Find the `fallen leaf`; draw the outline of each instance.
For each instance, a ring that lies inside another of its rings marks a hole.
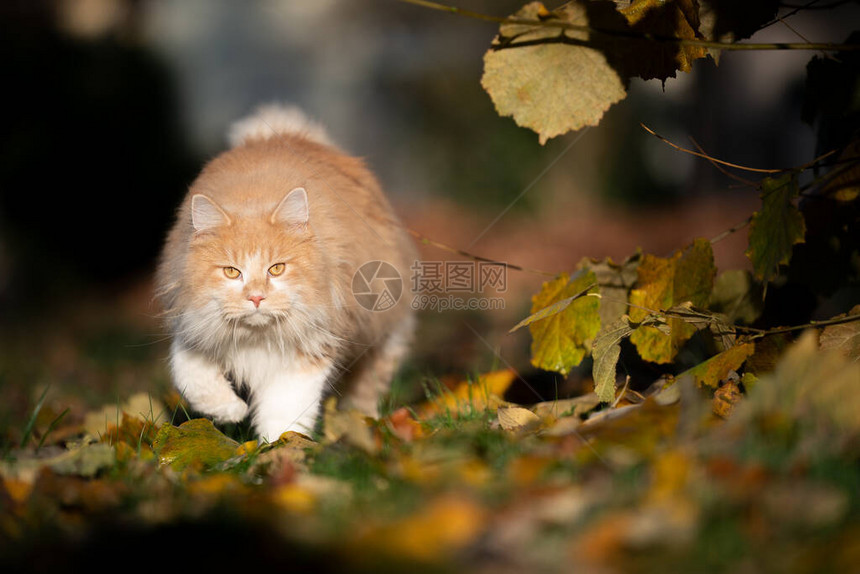
[[[14,453],[14,457],[9,460],[0,460],[0,476],[32,484],[39,472],[46,468],[59,475],[73,475],[88,478],[94,477],[101,471],[112,467],[116,461],[114,449],[106,444],[85,442],[65,449],[58,447],[46,448],[38,452],[30,451],[22,451]]]
[[[466,547],[475,541],[483,530],[488,518],[487,513],[482,507],[469,497],[453,494],[446,494],[432,500],[415,512],[399,520],[379,526],[370,525],[354,539],[351,544],[357,552],[372,552],[394,557],[415,560],[425,563],[443,563],[453,558],[452,554]]]
[[[593,409],[599,405],[600,401],[596,394],[592,392],[578,397],[541,402],[530,406],[530,410],[541,418],[556,417],[580,417]]]
[[[209,419],[191,419],[177,427],[167,423],[162,424],[153,443],[153,449],[161,465],[169,465],[175,469],[180,470],[190,467],[204,469],[225,461],[236,455],[239,444],[216,429]]]
[[[540,424],[541,420],[535,413],[525,408],[519,407],[504,407],[497,410],[498,421],[502,429],[509,431],[520,430],[526,428],[534,427]]]
[[[808,441],[821,440],[820,447],[838,449],[842,445],[855,440],[860,436],[860,396],[857,392],[857,383],[860,379],[860,362],[851,361],[839,352],[833,350],[823,351],[819,349],[815,331],[811,329],[804,332],[797,341],[788,347],[772,373],[762,375],[728,422],[731,428],[745,429],[759,421],[776,419],[789,421],[804,428]]]
[[[406,442],[410,442],[423,436],[424,432],[421,423],[412,416],[412,411],[406,407],[401,407],[389,415],[385,420],[388,427],[397,437]]]
[[[444,389],[437,395],[432,397],[426,402],[414,408],[419,420],[426,420],[436,415],[445,414],[456,417],[462,411],[474,412],[490,408],[497,408],[505,403],[501,398],[516,378],[516,372],[511,369],[505,369],[480,375],[476,381],[469,379],[455,383],[451,389]]]
[[[326,400],[324,408],[323,430],[326,441],[333,442],[341,440],[368,453],[374,453],[379,449],[367,416],[355,410],[337,408],[337,398],[333,396]]]
[[[715,391],[713,402],[713,410],[714,414],[723,419],[728,419],[731,415],[737,403],[740,402],[743,396],[737,383],[733,381],[728,381]]]
[[[145,421],[151,426],[158,427],[165,419],[166,408],[162,403],[147,393],[137,393],[121,404],[110,404],[97,411],[91,412],[86,415],[84,421],[84,427],[87,433],[95,437],[109,435],[111,426],[115,429],[123,424],[126,418],[137,419]]]

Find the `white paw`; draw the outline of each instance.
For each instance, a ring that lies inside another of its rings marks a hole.
[[[216,422],[222,423],[233,422],[238,422],[242,420],[247,416],[249,408],[247,404],[236,396],[232,400],[207,409],[206,413],[214,418]]]

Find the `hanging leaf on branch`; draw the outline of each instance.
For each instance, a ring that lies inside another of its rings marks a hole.
[[[639,266],[637,287],[630,292],[630,320],[640,322],[655,311],[664,311],[688,301],[695,307],[703,307],[707,304],[713,285],[716,272],[710,241],[697,238],[688,248],[677,251],[671,258],[661,258],[646,254]],[[679,316],[668,317],[669,335],[653,326],[642,326],[631,335],[631,340],[644,360],[664,364],[672,362],[680,347],[697,331],[697,326]]]
[[[541,145],[553,137],[599,123],[608,108],[625,98],[629,80],[634,77],[665,80],[680,71],[690,71],[693,60],[707,56],[707,49],[699,45],[685,45],[671,40],[701,40],[697,4],[690,0],[637,0],[623,7],[609,0],[584,1],[576,0],[550,12],[538,1],[524,6],[511,18],[518,21],[535,21],[536,25],[525,23],[504,23],[484,58],[482,85],[491,97],[500,115],[513,117],[517,124],[537,131]],[[542,26],[542,22],[560,26]]]
[[[716,389],[720,382],[726,380],[731,371],[736,371],[755,350],[755,343],[749,342],[734,346],[712,357],[678,376],[679,379],[686,375],[692,376],[698,386],[705,385]]]
[[[763,179],[761,186],[762,208],[753,214],[750,226],[749,239],[749,247],[746,254],[752,263],[756,277],[766,283],[774,280],[779,274],[779,266],[789,264],[794,244],[803,243],[806,230],[803,215],[793,203],[799,192],[796,176],[791,172],[778,177]]]
[[[563,273],[554,280],[544,283],[541,291],[532,298],[532,316],[555,305],[554,311],[530,323],[529,328],[533,340],[531,348],[532,364],[536,367],[565,374],[578,365],[590,351],[592,342],[600,327],[600,318],[599,313],[600,301],[596,297],[583,295],[597,290],[596,278],[593,272],[582,270],[571,278],[567,273]]]
[[[538,133],[541,145],[553,137],[588,126],[597,125],[609,107],[626,97],[626,81],[609,63],[605,55],[595,48],[586,46],[590,34],[583,31],[565,31],[553,28],[505,23],[484,58],[484,72],[481,83],[492,99],[499,115],[512,117],[518,125],[529,128]],[[519,19],[551,18],[574,25],[588,26],[590,22],[586,4],[578,2],[568,4],[551,13],[538,1],[526,5],[513,16]],[[615,13],[610,3],[603,2],[594,4],[606,5]]]

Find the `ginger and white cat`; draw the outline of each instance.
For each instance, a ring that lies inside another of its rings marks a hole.
[[[376,415],[378,401],[406,353],[414,327],[414,317],[406,296],[386,310],[370,310],[359,304],[352,290],[354,274],[366,262],[383,261],[393,265],[405,282],[417,252],[371,173],[359,159],[347,156],[333,145],[323,129],[294,108],[270,106],[233,125],[230,136],[233,147],[208,163],[191,186],[164,247],[157,274],[158,296],[165,308],[172,337],[170,365],[174,382],[192,408],[221,422],[241,421],[250,413],[256,433],[264,440],[275,441],[284,431],[310,432],[318,417],[322,398],[331,390],[364,413]],[[236,392],[242,386],[248,390],[248,404]]]

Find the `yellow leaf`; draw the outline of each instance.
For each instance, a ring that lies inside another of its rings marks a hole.
[[[425,507],[402,519],[386,525],[371,528],[357,537],[353,542],[358,551],[378,552],[395,557],[415,560],[426,563],[441,563],[450,559],[452,553],[462,549],[474,542],[483,530],[487,520],[487,512],[470,498],[458,495],[444,495],[429,502]]]
[[[153,449],[157,455],[160,463],[164,465],[168,464],[178,470],[190,467],[206,468],[234,457],[239,444],[216,429],[211,421],[207,419],[193,419],[176,427],[168,423],[163,424],[160,428],[153,444]]]
[[[423,420],[439,414],[450,414],[455,417],[462,411],[467,410],[471,412],[488,408],[497,407],[504,402],[501,398],[515,379],[517,374],[511,369],[505,369],[484,374],[479,376],[477,381],[466,380],[456,383],[452,389],[443,391],[442,393],[416,408],[419,420]]]
[[[531,347],[532,365],[538,368],[566,374],[574,367],[579,364],[591,349],[592,340],[600,330],[599,299],[591,296],[579,296],[584,292],[597,291],[597,278],[591,270],[581,270],[572,279],[565,272],[553,280],[543,284],[541,291],[532,297],[532,315],[570,298],[574,299],[561,310],[531,323],[529,329],[533,339]]]
[[[520,407],[507,407],[503,408],[499,408],[497,412],[498,420],[501,428],[508,431],[519,430],[524,428],[533,427],[540,423],[540,418],[533,412],[527,409]]]
[[[334,442],[342,439],[346,442],[369,453],[375,453],[378,448],[368,417],[355,410],[342,410],[337,408],[337,398],[333,396],[326,400],[324,410],[324,420],[323,427],[326,440],[330,442]]]
[[[307,489],[292,483],[277,487],[274,491],[272,496],[276,504],[289,512],[300,514],[309,514],[315,509],[317,501],[316,496]]]
[[[729,381],[715,391],[712,409],[715,415],[721,418],[726,419],[730,417],[736,405],[742,398],[742,394],[737,384],[733,381]]]
[[[691,375],[698,386],[705,385],[716,389],[720,382],[726,379],[731,371],[736,370],[743,364],[746,359],[755,352],[755,343],[750,342],[740,344],[730,348],[714,356],[700,364],[690,369],[678,376],[679,379],[686,375]]]
[[[653,311],[660,312],[688,302],[697,307],[703,307],[709,299],[716,273],[711,245],[707,239],[696,239],[690,246],[667,259],[645,254],[637,270],[638,274],[637,287],[630,292],[630,321],[641,322]],[[667,322],[670,330],[668,334],[653,326],[641,326],[631,334],[630,339],[643,359],[657,363],[671,363],[680,348],[696,331],[696,327],[680,318],[670,317]]]
[[[609,63],[606,56],[600,50],[582,45],[576,46],[550,41],[560,35],[558,29],[518,24],[503,24],[491,48],[484,56],[484,71],[481,83],[501,116],[512,116],[518,125],[529,128],[538,133],[541,145],[553,137],[587,126],[597,125],[609,107],[626,97],[626,81]],[[552,17],[566,23],[589,26],[588,6],[582,2],[571,2],[552,12]],[[513,17],[520,19],[538,20],[546,10],[539,1],[524,5]],[[568,30],[564,33],[570,40],[584,42],[589,40],[589,32]],[[623,23],[623,18],[611,7],[602,11],[614,15]],[[525,46],[506,47],[512,37]]]

